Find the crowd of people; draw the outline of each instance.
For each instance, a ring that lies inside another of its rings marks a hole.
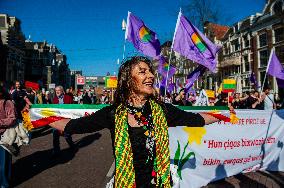
[[[235,93],[231,94],[225,93],[221,93],[213,98],[208,98],[204,89],[197,91],[186,92],[185,89],[180,89],[179,93],[167,94],[163,96],[157,95],[158,91],[154,92],[155,94],[150,93],[153,89],[153,80],[151,71],[148,67],[148,61],[134,60],[125,63],[128,66],[136,66],[141,69],[140,64],[146,67],[150,76],[148,85],[142,81],[138,82],[141,76],[139,70],[136,77],[132,75],[134,79],[138,79],[136,86],[132,86],[126,89],[124,84],[119,86],[114,97],[110,91],[104,90],[98,97],[95,92],[87,91],[79,92],[75,93],[72,87],[65,90],[62,86],[57,86],[53,89],[47,91],[43,89],[36,91],[31,88],[24,88],[19,81],[16,81],[14,87],[9,89],[0,83],[0,135],[2,135],[9,127],[22,120],[21,112],[29,109],[32,104],[112,104],[109,109],[107,108],[89,117],[96,119],[91,123],[100,122],[104,123],[98,124],[97,129],[92,130],[92,126],[87,127],[88,123],[88,119],[73,120],[57,124],[51,125],[53,128],[53,153],[56,157],[60,152],[60,146],[59,139],[60,135],[64,137],[70,148],[77,149],[72,139],[72,134],[99,130],[103,128],[108,128],[114,132],[114,114],[121,116],[125,116],[124,112],[121,108],[123,105],[127,110],[128,118],[133,116],[133,119],[130,118],[129,123],[131,127],[141,127],[140,123],[148,123],[146,130],[154,131],[152,119],[150,111],[150,106],[154,106],[159,109],[160,104],[154,101],[163,101],[165,105],[163,107],[167,109],[164,114],[163,110],[159,112],[170,121],[176,116],[175,121],[179,121],[179,119],[188,120],[192,121],[198,119],[197,125],[203,125],[218,120],[203,114],[199,115],[185,114],[172,105],[187,106],[229,106],[235,109],[255,109],[259,110],[266,109],[279,109],[283,106],[277,95],[273,95],[269,87],[265,87],[262,93],[256,91],[252,91],[248,93]],[[0,164],[3,170],[0,173],[1,186],[5,187],[9,182],[11,167],[11,152],[4,147],[0,147]],[[161,183],[169,185],[169,181],[159,179],[159,177],[152,177],[153,163],[140,169],[134,165],[135,171],[138,174],[136,180],[130,179],[137,184],[143,184],[146,183],[152,186],[152,179]],[[153,161],[162,159],[153,157],[154,146],[147,146],[143,152],[148,155],[145,159],[149,158]],[[138,105],[135,100],[139,93],[142,92],[144,102]],[[137,111],[146,117],[149,117],[149,122],[136,117]],[[152,137],[145,137],[144,141],[148,144],[155,143]],[[131,142],[135,142],[134,138],[137,132],[129,136]],[[147,179],[143,180],[144,174],[140,172],[147,170]],[[135,92],[133,96],[124,89]],[[147,105],[147,111],[143,111],[144,107],[139,106]],[[125,77],[124,83],[126,84],[129,77]],[[139,150],[139,145],[132,149]],[[135,152],[133,161],[137,162],[135,156]],[[14,152],[18,151],[16,146],[15,146]],[[120,149],[114,146],[115,151]],[[122,74],[119,79],[124,79]],[[116,171],[116,176],[121,172]],[[118,170],[121,166],[115,166]],[[67,129],[64,129],[67,122]],[[121,71],[125,71],[122,66]],[[123,123],[118,125],[123,127]],[[113,133],[116,137],[118,133]],[[169,103],[173,104],[168,107]],[[134,170],[130,173],[134,174]],[[117,109],[120,109],[119,114]],[[144,92],[143,88],[146,88]],[[168,113],[171,113],[170,117]]]
[[[202,89],[197,91],[185,93],[185,89],[180,89],[179,93],[175,93],[171,94],[167,93],[165,97],[160,98],[167,103],[171,103],[175,105],[184,106],[232,106],[236,109],[251,109],[260,110],[277,109],[281,109],[283,106],[283,101],[280,99],[278,94],[272,94],[270,87],[265,87],[262,92],[254,90],[249,92],[237,93],[232,93],[230,94],[221,92],[220,94],[216,94],[216,97],[212,98],[206,96],[206,92]],[[202,97],[202,103],[200,101]]]

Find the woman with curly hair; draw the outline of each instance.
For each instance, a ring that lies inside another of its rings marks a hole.
[[[170,104],[167,104],[157,100],[154,88],[154,72],[150,60],[144,57],[136,56],[124,62],[119,69],[118,80],[118,84],[113,105],[105,107],[91,115],[77,119],[65,119],[52,123],[51,126],[72,134],[88,133],[98,131],[104,128],[108,128],[110,130],[113,143],[113,149],[115,157],[115,166],[114,187],[143,187],[147,188],[156,187],[171,187],[170,162],[168,127],[179,126],[191,126],[198,127],[218,121],[219,120],[207,114],[200,113],[196,114],[190,112],[186,112],[177,108]]]

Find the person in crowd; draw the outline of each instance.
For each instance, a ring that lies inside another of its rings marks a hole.
[[[35,97],[35,104],[44,104],[43,98],[42,97],[43,95],[41,90],[39,88],[36,92]]]
[[[192,106],[192,104],[187,100],[186,99],[186,95],[185,90],[186,89],[182,88],[177,96],[176,95],[174,102],[173,100],[173,104],[183,106]]]
[[[78,94],[75,94],[73,98],[73,104],[78,104],[79,103],[78,98]]]
[[[92,94],[92,104],[96,104],[97,102],[97,97],[95,92],[93,93]]]
[[[33,88],[28,88],[26,89],[27,97],[32,104],[34,104],[35,100],[35,94],[33,90],[31,89]]]
[[[247,92],[243,92],[240,97],[240,104],[239,109],[247,109],[248,107],[248,101],[249,95],[250,97],[248,90]]]
[[[226,93],[220,92],[222,93],[218,96],[219,98],[215,104],[214,106],[228,106],[228,94]]]
[[[115,174],[113,180],[114,187],[143,187],[151,188],[156,187],[171,187],[169,142],[168,133],[168,127],[179,126],[191,126],[198,127],[218,121],[219,120],[205,113],[197,113],[185,112],[170,104],[158,101],[154,91],[154,71],[150,60],[144,57],[137,56],[129,59],[122,64],[119,70],[118,79],[118,86],[115,95],[114,104],[103,108],[95,112],[94,114],[77,119],[72,120],[68,119],[57,121],[51,124],[56,129],[63,130],[70,134],[79,134],[98,131],[104,128],[110,129],[116,163],[115,164]]]
[[[276,105],[274,100],[274,96],[271,92],[270,94],[271,90],[270,87],[266,87],[265,86],[264,91],[261,96],[261,99],[264,103],[264,110],[269,110],[276,109]]]
[[[194,95],[193,92],[190,92],[189,94],[188,101],[192,103],[193,104],[194,104],[196,100]]]
[[[274,98],[275,99],[276,109],[279,109],[277,110],[281,109],[282,105],[282,103],[281,98],[280,98],[278,93],[275,93]]]
[[[46,103],[44,104],[52,104],[51,94],[50,91],[46,91],[45,94],[45,101]]]
[[[260,98],[259,93],[258,91],[254,91],[253,93],[252,91],[249,97],[247,102],[248,108],[248,109],[252,109],[263,110],[264,108],[263,103],[263,99]]]
[[[82,92],[78,92],[78,104],[83,104],[83,93]]]
[[[44,88],[41,90],[41,94],[42,104],[47,104],[46,96],[46,92],[47,92]]]
[[[22,88],[21,83],[18,81],[16,81],[15,84],[15,89],[12,93],[12,99],[15,104],[17,117],[20,120],[22,120],[22,116],[21,112],[26,109],[29,109],[29,106],[32,104],[28,98],[27,95],[26,91]]]
[[[88,92],[86,91],[84,91],[83,98],[83,104],[92,104],[92,100],[91,97],[90,97]]]
[[[73,88],[71,87],[67,89],[66,90],[66,95],[69,95],[73,101],[74,96],[73,93]]]
[[[107,91],[105,90],[104,89],[103,93],[100,98],[100,103],[103,104],[109,104],[110,102],[109,96]]]
[[[244,109],[246,108],[246,104],[248,96],[246,95],[242,97],[241,97],[240,93],[236,93],[235,92],[234,97],[232,101],[232,105],[234,108],[235,109]]]
[[[60,135],[62,135],[63,134],[66,141],[70,147],[70,148],[75,149],[76,149],[75,143],[73,142],[71,134],[57,130],[58,129],[53,129],[53,156],[55,157],[59,155],[60,151]],[[73,102],[72,98],[68,95],[64,94],[64,90],[62,86],[57,86],[55,89],[55,94],[56,94],[53,100],[53,104],[72,104]]]
[[[16,122],[16,111],[14,103],[10,100],[10,96],[8,92],[5,90],[3,86],[0,86],[0,136],[10,127],[14,125]],[[0,145],[0,187],[3,188],[7,188],[11,187],[11,171],[12,157],[10,153]]]
[[[167,103],[172,103],[172,101],[171,94],[168,92],[167,92],[165,97],[164,98],[164,102]]]

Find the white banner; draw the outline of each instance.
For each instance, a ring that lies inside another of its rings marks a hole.
[[[181,179],[180,183],[180,187],[185,188],[196,188],[206,185],[210,182],[241,173],[249,172],[259,170],[284,171],[284,152],[283,148],[284,136],[284,111],[263,111],[241,110],[236,112],[240,120],[238,124],[233,125],[229,123],[216,123],[207,125],[203,128],[181,127],[170,128],[170,147],[172,163],[178,164],[178,171],[181,170],[179,174]],[[187,160],[187,155],[191,156]]]
[[[283,148],[284,136],[284,110],[275,111],[255,110],[236,110],[237,115],[240,119],[238,123],[233,125],[229,123],[220,122],[196,128],[190,126],[190,121],[188,127],[179,127],[169,128],[171,160],[171,163],[177,165],[181,188],[196,188],[206,185],[210,182],[241,173],[243,173],[259,170],[284,171],[284,152]],[[69,118],[76,118],[91,114],[99,109],[79,109],[45,108],[32,108],[30,113],[31,121],[45,117],[52,116],[59,116]]]

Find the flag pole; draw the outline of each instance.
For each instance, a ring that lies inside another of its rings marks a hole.
[[[262,93],[264,86],[265,82],[267,75],[267,74],[271,61],[273,50],[272,48],[270,55],[268,63],[265,74],[261,89],[260,93],[261,91]]]
[[[173,50],[173,46],[175,38],[178,25],[180,20],[181,12],[181,7],[179,13],[178,18],[176,24],[175,31],[174,33],[172,42],[171,47],[170,55],[169,59],[169,63],[168,67],[169,67],[167,71],[166,79],[165,88],[165,97],[166,95],[168,81],[168,77],[171,64],[171,59]]]
[[[157,71],[156,73],[157,79],[159,87],[160,90],[160,81],[159,76]]]
[[[123,49],[123,61],[125,57],[126,46],[126,42],[128,33],[128,29],[129,19],[131,13],[132,12],[128,11],[127,22],[126,20],[126,24],[125,26],[125,22],[123,18],[122,26],[122,30],[125,30],[125,35]]]

